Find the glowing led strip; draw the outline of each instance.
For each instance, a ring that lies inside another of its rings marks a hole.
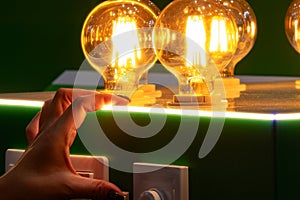
[[[300,119],[300,113],[288,113],[284,114],[276,114],[276,120],[293,120]]]
[[[190,110],[186,109],[186,110],[167,108],[157,107],[148,107],[126,106],[105,106],[101,109],[104,110],[109,111],[132,112],[145,113],[162,114],[179,115],[192,116],[215,117],[233,118],[238,119],[245,119],[268,120],[296,120],[300,119],[300,113],[293,113],[275,114],[259,113],[237,112],[232,112],[228,111],[224,112],[219,112],[215,111],[213,112],[209,111],[197,110]],[[43,101],[22,100],[10,99],[0,99],[0,105],[22,106],[37,107],[42,107],[44,103]]]
[[[216,117],[232,118],[239,119],[245,119],[266,120],[287,120],[300,119],[300,113],[295,113],[273,114],[264,113],[232,112],[228,111],[222,112],[213,111],[191,110],[186,110],[167,108],[144,107],[127,106],[106,106],[101,110],[127,112],[149,113],[160,114],[164,114],[192,116]]]
[[[6,105],[17,106],[21,106],[38,107],[42,107],[44,103],[43,101],[39,101],[25,100],[8,99],[0,99],[0,105]]]

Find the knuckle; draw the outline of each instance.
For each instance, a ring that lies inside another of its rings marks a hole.
[[[64,97],[68,96],[69,93],[69,89],[63,88],[59,88],[56,93],[55,96],[55,98],[66,98]]]

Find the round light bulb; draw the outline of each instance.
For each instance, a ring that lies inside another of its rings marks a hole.
[[[295,0],[291,2],[286,13],[285,20],[285,32],[288,39],[293,48],[299,53],[300,53],[300,25],[299,27],[300,19],[300,0]]]
[[[101,74],[104,80],[104,86],[107,91],[127,91],[134,90],[138,87],[138,83],[141,75],[151,67],[157,60],[152,43],[152,33],[154,24],[157,17],[157,11],[154,5],[146,0],[109,0],[101,3],[92,10],[87,17],[82,28],[81,43],[84,55],[92,67]]]
[[[212,73],[212,69],[216,68],[217,72],[221,72],[233,57],[237,46],[237,29],[235,21],[233,17],[229,15],[225,8],[214,1],[202,0],[175,0],[166,6],[162,11],[155,23],[154,44],[158,58],[162,65],[173,74],[178,79],[179,89],[179,94],[201,94],[207,92],[206,85],[214,79],[216,73]]]
[[[154,12],[156,16],[160,16],[159,15],[161,11],[152,1],[148,0],[137,0],[137,1],[142,3],[142,4],[146,5]],[[148,84],[148,70],[146,70],[142,75],[139,81],[139,84],[144,85]]]
[[[234,56],[230,62],[223,70],[220,74],[224,77],[233,77],[235,68],[237,63],[241,60],[250,52],[254,45],[257,35],[257,23],[255,14],[248,2],[244,0],[215,0],[226,8],[229,14],[230,14],[234,17],[238,30],[238,42],[236,51]]]

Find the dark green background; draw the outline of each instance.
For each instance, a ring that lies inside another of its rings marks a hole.
[[[1,2],[0,11],[1,29],[0,33],[1,43],[1,51],[0,92],[39,91],[47,87],[59,74],[68,69],[78,69],[84,59],[80,44],[80,38],[81,28],[85,19],[88,14],[101,0],[29,0],[25,1],[17,0],[15,1],[5,1]],[[241,75],[267,75],[296,76],[300,76],[300,56],[290,45],[285,35],[284,28],[284,17],[291,0],[247,0],[256,14],[258,25],[258,36],[254,47],[248,56],[236,66],[236,74]],[[171,0],[153,0],[162,10]]]

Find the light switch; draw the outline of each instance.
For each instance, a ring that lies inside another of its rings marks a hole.
[[[109,179],[109,165],[108,158],[103,156],[98,156],[76,155],[70,155],[72,165],[77,172],[78,173],[83,176],[92,178],[105,180],[108,181]],[[14,165],[24,152],[24,150],[18,149],[7,149],[5,157],[5,171],[8,171],[11,167],[15,166]]]
[[[90,178],[94,178],[94,173],[89,171],[76,171],[79,175],[85,177]]]

